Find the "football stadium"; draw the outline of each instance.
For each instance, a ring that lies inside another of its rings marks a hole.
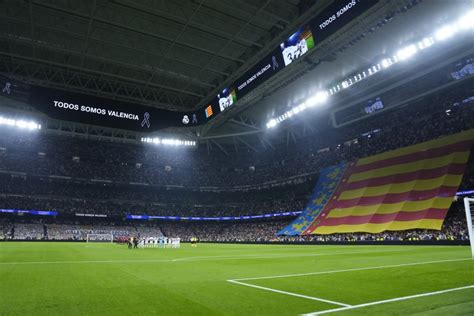
[[[0,316],[22,315],[474,315],[474,0],[0,0]]]

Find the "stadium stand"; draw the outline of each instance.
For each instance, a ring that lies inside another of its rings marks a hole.
[[[60,219],[43,221],[39,223],[37,219],[22,219],[33,223],[22,223],[15,219],[4,219],[2,225],[3,234],[0,239],[14,240],[54,240],[85,241],[87,234],[113,234],[115,241],[122,242],[123,238],[133,235],[144,237],[178,237],[185,241],[189,241],[192,237],[196,237],[203,242],[248,242],[255,243],[279,242],[292,243],[331,242],[398,241],[467,241],[468,237],[464,211],[462,203],[455,202],[448,212],[441,230],[412,230],[392,232],[384,232],[376,234],[356,233],[321,235],[291,236],[277,236],[278,232],[284,227],[290,224],[291,220],[270,220],[226,223],[206,222],[166,222],[160,221],[152,222],[145,226],[125,221],[116,226],[117,222],[107,222],[97,225],[77,221],[73,224],[65,224],[69,220]]]
[[[55,210],[63,214],[88,213],[122,217],[126,214],[140,214],[172,216],[238,216],[302,210],[311,196],[314,184],[322,168],[344,161],[349,161],[428,140],[474,128],[472,106],[452,106],[458,100],[474,94],[473,88],[464,88],[442,96],[436,96],[421,103],[338,130],[339,140],[320,138],[322,143],[316,142],[310,145],[302,142],[297,147],[277,152],[269,150],[250,163],[248,155],[237,156],[230,169],[227,160],[218,161],[219,155],[208,156],[198,151],[180,157],[170,154],[156,154],[131,145],[101,143],[55,136],[44,136],[40,138],[24,135],[0,134],[0,147],[5,148],[0,154],[1,181],[0,198],[0,208],[15,209]],[[227,226],[184,224],[187,229],[182,229],[178,223],[169,223],[160,228],[165,235],[187,238],[197,234],[203,240],[226,241],[242,241],[277,240],[273,233],[284,227],[281,221],[273,223],[235,223],[229,224],[234,234],[224,233]],[[84,232],[111,232],[117,235],[116,231],[104,226],[102,230],[64,228],[59,224],[53,224],[47,235],[51,239],[84,239]],[[422,233],[429,238],[465,238],[465,233],[454,224],[443,227],[443,233]],[[21,224],[15,228],[14,239],[41,239],[46,236],[39,227],[33,225],[30,235]],[[472,156],[459,189],[472,189],[473,180]],[[390,238],[385,234],[368,236],[363,234],[354,234],[345,236],[332,236],[331,240],[346,239]],[[147,227],[137,231],[128,227],[117,234],[126,236],[137,233],[148,235]],[[388,233],[393,238],[408,239],[405,233]],[[275,181],[279,186],[260,187],[264,181]],[[417,117],[417,125],[411,121],[403,124],[403,117]],[[334,137],[334,129],[326,128],[325,133]],[[220,187],[219,193],[202,187]],[[184,186],[180,188],[165,187],[178,183]],[[152,187],[129,184],[134,182],[148,184]],[[247,172],[249,164],[254,165],[256,170]],[[212,159],[212,164],[221,168],[210,168],[208,159]],[[261,231],[266,237],[258,237],[257,231]],[[66,140],[68,147],[58,146]],[[375,131],[379,131],[368,135],[362,132]],[[164,166],[170,166],[172,170],[165,170]],[[243,185],[251,188],[238,189]],[[135,163],[142,163],[138,169]]]

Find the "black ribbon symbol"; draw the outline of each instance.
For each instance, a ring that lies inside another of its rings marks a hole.
[[[272,56],[272,66],[273,70],[274,70],[279,67],[278,63],[275,56]]]
[[[141,125],[143,128],[146,124],[147,128],[150,128],[150,124],[151,125],[149,120],[150,116],[151,115],[147,112],[144,113],[144,118],[142,122],[141,121]]]
[[[6,83],[3,89],[2,90],[3,93],[10,94],[11,92],[11,84],[10,82],[6,82]]]

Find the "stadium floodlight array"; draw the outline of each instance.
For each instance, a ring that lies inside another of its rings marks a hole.
[[[328,99],[328,95],[327,91],[320,91],[313,96],[309,98],[304,102],[294,107],[290,110],[281,115],[276,118],[272,118],[267,124],[267,128],[271,128],[291,117],[295,114],[297,114],[309,108],[315,107],[317,105],[322,104]]]
[[[141,138],[141,142],[148,143],[165,145],[174,146],[196,146],[196,141],[181,140],[177,139],[160,138],[156,137],[155,138],[143,137],[145,138]]]
[[[6,118],[2,116],[0,116],[0,125],[15,127],[17,128],[29,130],[37,130],[41,129],[41,125],[33,121],[19,120],[8,118]]]
[[[431,36],[426,37],[417,42],[412,43],[399,49],[395,54],[382,60],[378,63],[371,66],[348,78],[343,81],[336,84],[327,91],[320,91],[308,99],[304,102],[281,115],[276,118],[271,118],[266,125],[267,128],[273,128],[282,122],[303,111],[316,105],[324,103],[329,97],[381,71],[386,69],[395,64],[410,59],[419,52],[431,47],[438,42],[444,41],[452,37],[459,32],[474,29],[474,11],[473,9],[452,24],[445,25],[440,28]]]

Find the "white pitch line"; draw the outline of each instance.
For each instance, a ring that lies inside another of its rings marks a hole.
[[[17,265],[40,264],[73,264],[106,263],[145,263],[168,262],[185,262],[194,261],[217,260],[233,260],[256,259],[270,259],[304,257],[313,257],[339,255],[356,254],[379,253],[412,251],[414,250],[387,250],[385,251],[368,251],[346,252],[329,253],[309,254],[304,254],[296,255],[298,254],[287,255],[269,254],[265,256],[260,255],[258,256],[253,255],[231,256],[213,256],[191,257],[168,259],[131,260],[93,260],[71,261],[41,261],[7,262],[0,262],[0,265]]]
[[[306,299],[318,301],[330,304],[342,306],[344,307],[344,308],[352,306],[351,305],[324,299],[295,293],[284,291],[279,290],[271,288],[245,283],[233,280],[226,280],[231,283],[232,283],[249,287],[256,288],[262,290],[273,292],[281,294],[298,297]]]
[[[255,277],[247,278],[231,279],[234,281],[241,281],[258,280],[271,279],[282,278],[303,276],[312,275],[317,275],[337,273],[356,271],[370,270],[379,269],[401,267],[406,266],[410,266],[439,263],[450,262],[462,261],[473,260],[472,258],[464,258],[462,259],[453,259],[445,260],[429,261],[409,263],[399,264],[393,265],[377,266],[358,268],[347,269],[335,270],[324,271],[304,273],[295,274],[279,275],[273,276]]]
[[[422,297],[437,295],[450,292],[463,290],[468,289],[474,289],[474,285],[470,285],[468,286],[460,287],[437,291],[407,296],[390,299],[361,304],[339,308],[327,310],[320,311],[306,314],[302,314],[305,316],[310,316],[326,314],[331,313],[348,310],[356,309],[364,307],[377,305],[406,300]]]

